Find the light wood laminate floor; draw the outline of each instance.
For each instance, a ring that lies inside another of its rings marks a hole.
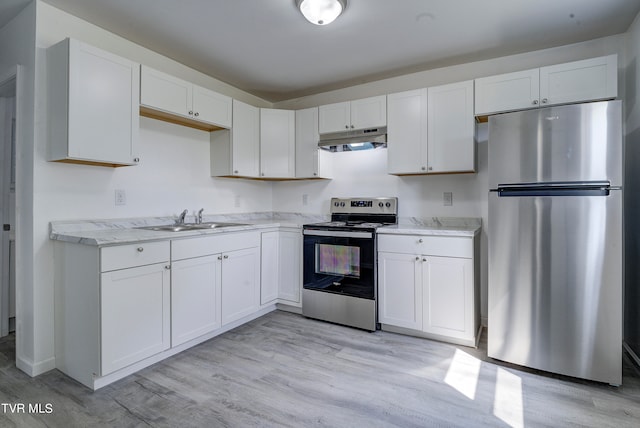
[[[620,388],[519,369],[486,359],[486,342],[478,350],[384,332],[371,333],[308,319],[298,315],[276,311],[97,391],[93,392],[55,370],[32,379],[14,367],[15,346],[11,337],[0,342],[0,427],[252,427],[284,426],[291,427],[428,427],[434,426],[489,427],[525,426],[530,427],[640,427],[640,375],[625,355],[624,383]],[[12,413],[6,404],[39,404],[45,413],[49,403],[52,414]]]

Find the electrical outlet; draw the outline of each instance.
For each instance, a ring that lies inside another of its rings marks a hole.
[[[121,189],[116,189],[115,192],[115,205],[121,205],[119,206],[126,205],[126,194],[125,190]]]
[[[302,197],[302,204],[303,206],[307,206],[308,204],[308,194],[303,194]]]
[[[452,206],[453,204],[452,192],[443,192],[443,205],[446,206]]]

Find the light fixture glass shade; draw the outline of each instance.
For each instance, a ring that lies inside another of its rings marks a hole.
[[[318,25],[326,25],[334,21],[343,11],[346,3],[345,0],[298,0],[298,6],[301,12],[309,22]]]

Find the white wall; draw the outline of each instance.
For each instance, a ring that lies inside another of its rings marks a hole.
[[[640,226],[637,221],[640,216],[640,15],[639,13],[627,34],[627,45],[625,67],[625,122],[626,126],[625,177],[624,193],[625,201],[625,245],[626,249],[625,278],[625,328],[624,335],[625,341],[640,357],[640,316],[638,310],[640,306],[640,269],[638,269],[638,260],[640,256]]]

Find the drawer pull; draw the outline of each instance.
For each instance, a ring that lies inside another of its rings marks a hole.
[[[422,261],[425,262],[428,260],[425,258],[423,258]]]
[[[137,251],[141,253],[142,251],[143,253],[144,249],[143,247],[139,247],[138,246]]]
[[[230,257],[228,255],[224,255],[223,257],[224,259],[228,259]]]
[[[217,258],[218,260],[222,260],[222,256],[218,256]]]
[[[418,240],[418,243],[423,243],[423,239],[422,238]]]
[[[418,257],[417,255],[415,258],[416,261],[419,261],[420,259],[419,255]]]
[[[165,269],[168,270],[172,269],[171,268],[171,266],[169,265],[165,265]]]

